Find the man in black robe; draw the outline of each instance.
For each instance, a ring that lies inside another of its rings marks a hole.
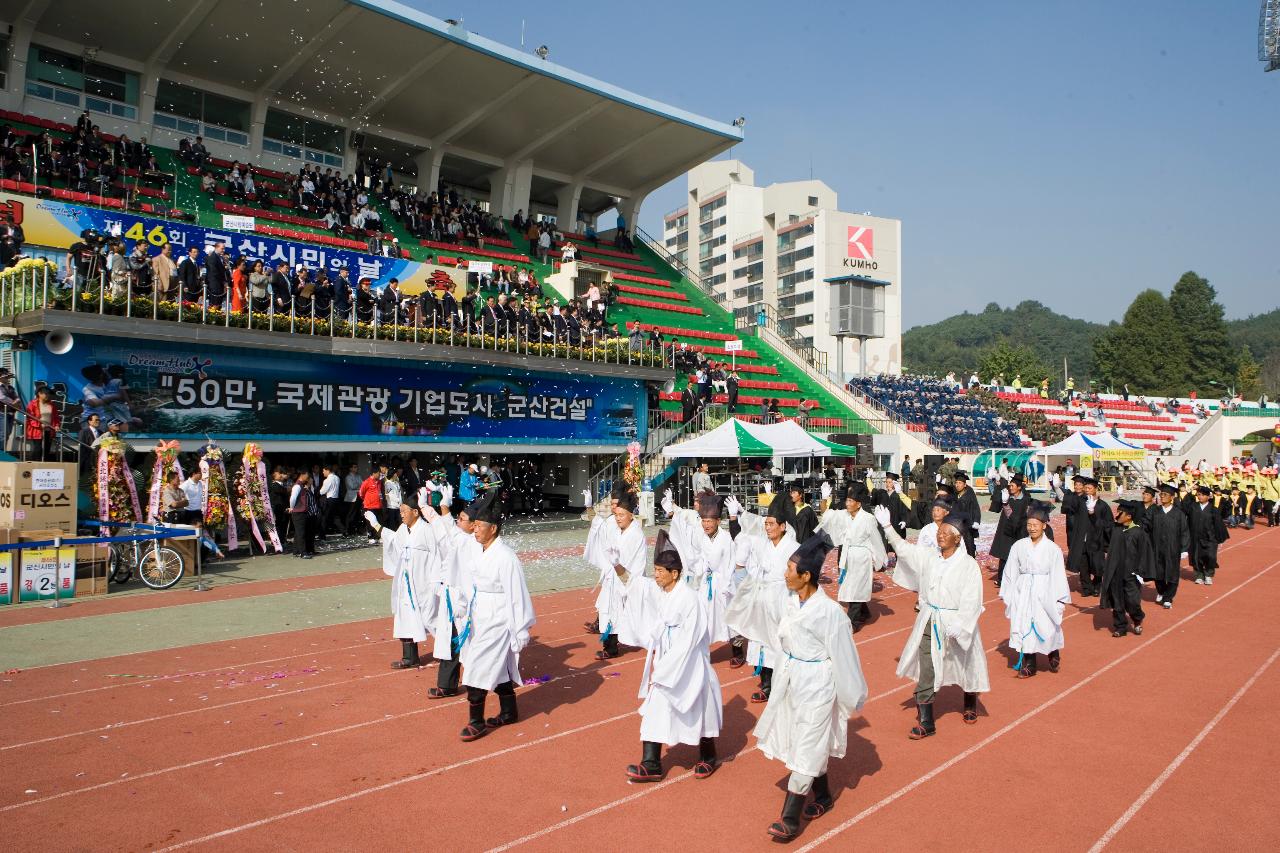
[[[1134,519],[1143,513],[1142,505],[1137,501],[1123,500],[1117,504],[1116,520],[1120,529],[1111,543],[1101,584],[1100,607],[1112,609],[1114,618],[1112,637],[1124,637],[1130,630],[1137,635],[1141,635],[1144,615],[1141,605],[1141,582],[1155,571],[1150,540]]]
[[[1002,584],[1005,563],[1014,542],[1028,535],[1026,526],[1027,512],[1030,504],[1028,495],[1024,492],[1024,477],[1020,474],[1014,474],[1010,479],[1007,486],[1008,496],[1001,509],[990,553],[992,559],[998,560],[999,564],[995,583],[998,588]]]
[[[1074,521],[1068,547],[1068,568],[1079,573],[1082,596],[1096,596],[1114,524],[1113,514],[1109,505],[1097,495],[1097,480],[1090,477],[1082,477],[1083,493],[1074,507]]]
[[[1191,546],[1189,553],[1191,565],[1195,572],[1195,584],[1211,585],[1218,566],[1218,546],[1230,538],[1219,510],[1210,499],[1213,491],[1207,486],[1199,486],[1196,491],[1196,508],[1191,510],[1188,518]]]
[[[1060,511],[1065,519],[1068,542],[1070,542],[1074,524],[1074,516],[1079,503],[1083,496],[1083,475],[1072,475],[1071,480],[1071,491],[1065,492],[1061,504]]]
[[[1138,523],[1150,536],[1151,526],[1155,513],[1160,507],[1157,498],[1157,489],[1150,486],[1144,486],[1141,494],[1142,510],[1139,518],[1135,519]]]
[[[806,503],[803,485],[794,480],[789,487],[788,493],[793,509],[790,521],[794,529],[797,542],[803,544],[808,538],[812,536],[817,527],[818,521],[815,511]]]
[[[1182,555],[1189,552],[1190,542],[1189,529],[1186,517],[1177,505],[1178,489],[1172,484],[1164,484],[1159,491],[1159,503],[1148,515],[1147,531],[1152,543],[1154,565],[1152,577],[1157,591],[1156,602],[1166,609],[1170,609],[1177,592]]]
[[[972,531],[980,525],[982,518],[982,512],[976,494],[969,485],[969,478],[967,472],[956,470],[952,475],[955,490],[954,503],[954,510],[967,517],[969,521],[962,534],[967,552],[971,556],[976,556],[976,545]]]

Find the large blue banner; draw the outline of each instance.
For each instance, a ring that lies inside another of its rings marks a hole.
[[[141,240],[151,244],[153,252],[166,244],[174,245],[174,258],[181,257],[187,248],[194,246],[206,254],[218,240],[225,242],[229,256],[243,256],[251,260],[263,259],[270,265],[286,259],[293,266],[301,265],[332,272],[348,266],[353,282],[367,276],[377,285],[395,276],[403,283],[425,280],[429,270],[421,263],[342,249],[301,244],[258,234],[205,228],[198,225],[151,218],[121,211],[92,208],[46,199],[40,200],[0,193],[0,211],[24,227],[26,243],[62,248],[71,246],[83,231],[90,228],[133,242]]]
[[[594,377],[589,374],[553,374],[402,359],[346,359],[301,353],[293,355],[244,349],[77,335],[71,352],[59,355],[50,352],[41,338],[35,342],[35,378],[62,385],[68,404],[125,422],[131,435],[161,438],[206,436],[227,440],[330,439],[420,442],[623,445],[643,436],[647,418],[642,381]],[[86,401],[111,400],[96,407]]]

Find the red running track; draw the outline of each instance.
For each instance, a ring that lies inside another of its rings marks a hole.
[[[0,819],[13,849],[214,850],[375,849],[419,839],[430,850],[650,850],[677,837],[712,851],[772,848],[763,831],[780,807],[786,770],[754,749],[750,669],[730,670],[723,648],[713,656],[726,696],[720,755],[731,759],[708,781],[691,778],[692,747],[671,750],[666,781],[650,786],[628,784],[622,767],[638,758],[637,684],[642,656],[634,652],[605,666],[593,659],[598,639],[582,633],[591,593],[576,591],[539,597],[536,640],[523,659],[525,677],[552,676],[520,690],[521,721],[468,745],[456,739],[466,713],[461,700],[425,701],[435,669],[393,673],[386,665],[396,650],[383,620],[39,669],[13,676],[0,695],[8,724],[0,732]],[[1280,795],[1271,781],[1279,750],[1257,725],[1280,696],[1280,631],[1270,613],[1280,589],[1280,535],[1260,529],[1234,532],[1213,588],[1184,583],[1173,611],[1149,606],[1144,636],[1114,639],[1094,598],[1076,602],[1068,614],[1062,672],[1018,681],[1007,668],[1007,625],[993,589],[981,623],[994,689],[983,697],[978,726],[961,725],[956,687],[939,695],[939,735],[921,742],[909,742],[912,686],[892,674],[913,616],[911,595],[890,586],[878,593],[874,619],[856,636],[872,698],[851,724],[850,754],[830,766],[837,807],[804,830],[794,849],[866,847],[891,850],[936,847],[1151,850],[1267,849],[1276,836]],[[157,677],[112,680],[119,673]]]

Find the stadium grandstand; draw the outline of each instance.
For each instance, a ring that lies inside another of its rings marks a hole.
[[[699,429],[680,393],[697,376],[710,386],[695,411],[715,403],[747,420],[801,419],[811,430],[846,433],[898,432],[781,339],[736,320],[701,282],[634,224],[649,192],[741,140],[741,127],[682,112],[396,4],[340,0],[254,5],[252,33],[235,24],[248,13],[238,0],[156,5],[142,22],[81,0],[0,2],[0,17],[11,24],[0,101],[0,213],[16,242],[0,292],[0,311],[9,336],[2,356],[27,400],[41,383],[54,390],[72,432],[90,389],[109,381],[128,389],[124,430],[136,450],[173,438],[189,451],[211,439],[255,440],[272,453],[388,452],[418,442],[431,452],[538,453],[561,495],[577,495],[586,478],[637,439],[652,454],[667,440]]]

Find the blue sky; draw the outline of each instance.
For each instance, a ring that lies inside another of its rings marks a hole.
[[[746,116],[746,141],[732,152],[754,168],[759,183],[805,178],[811,173],[838,191],[842,208],[903,219],[904,328],[959,313],[1033,298],[1063,313],[1093,320],[1118,319],[1136,292],[1151,286],[1166,291],[1189,268],[1210,279],[1232,318],[1267,311],[1280,306],[1280,163],[1280,71],[1265,75],[1256,57],[1258,0],[1017,2],[813,2],[794,4],[750,2],[540,3],[406,0],[436,17],[463,17],[465,28],[518,47],[523,19],[529,49],[545,42],[560,64],[687,110],[724,120]],[[654,234],[663,213],[681,204],[683,177],[648,197],[640,224]]]

